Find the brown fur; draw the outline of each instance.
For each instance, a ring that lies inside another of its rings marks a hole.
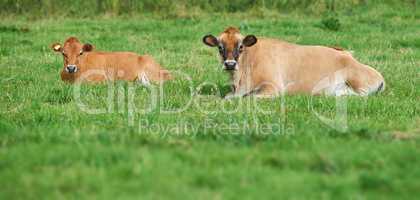
[[[91,82],[102,82],[108,80],[121,80],[132,81],[139,80],[144,73],[148,79],[153,82],[158,82],[171,79],[171,76],[169,72],[161,67],[151,56],[146,55],[140,56],[131,52],[107,52],[93,51],[93,46],[87,44],[83,45],[76,37],[70,37],[65,42],[63,46],[57,43],[52,45],[53,50],[59,52],[63,52],[64,64],[61,74],[61,80],[72,83],[76,81]],[[73,73],[69,73],[65,69],[68,64],[77,65],[77,72]],[[80,55],[82,49],[87,50]]]
[[[240,32],[240,30],[238,28],[234,27],[228,27],[228,29],[227,27],[223,33],[230,34],[239,34]]]
[[[258,38],[257,44],[249,47],[245,47],[238,60],[238,70],[230,72],[232,79],[234,91],[233,90],[231,96],[241,96],[254,94],[260,97],[267,97],[278,95],[282,93],[296,94],[297,93],[315,94],[327,93],[329,89],[334,91],[337,85],[334,81],[340,79],[346,84],[351,91],[359,95],[367,95],[384,89],[384,80],[381,74],[371,67],[358,62],[349,52],[339,48],[331,47],[298,45],[275,39],[262,38]],[[237,29],[230,27],[219,36],[219,41],[226,46],[228,51],[232,51],[233,47],[244,38]],[[317,87],[323,80],[327,80],[326,88],[318,91]]]
[[[223,44],[223,45],[226,49],[228,53],[227,54],[227,59],[233,60],[234,59],[233,52],[234,48],[235,48],[239,41],[237,39],[240,34],[239,29],[238,29],[234,27],[228,27],[220,36],[220,40]]]

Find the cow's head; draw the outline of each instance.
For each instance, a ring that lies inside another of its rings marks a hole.
[[[78,39],[74,37],[69,37],[62,46],[60,43],[54,43],[51,47],[55,52],[59,52],[63,55],[64,59],[64,70],[69,73],[75,73],[78,71],[78,67],[80,64],[80,60],[84,53],[92,51],[95,48],[90,44],[82,44]]]
[[[238,70],[238,61],[242,53],[246,47],[250,47],[257,43],[257,38],[253,35],[248,35],[244,37],[241,35],[239,29],[232,27],[228,27],[218,38],[212,35],[208,35],[204,36],[203,41],[205,44],[211,47],[218,47],[219,51],[225,70]]]

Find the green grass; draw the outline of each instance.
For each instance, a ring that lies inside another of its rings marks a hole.
[[[260,12],[275,11],[285,13],[290,13],[299,12],[303,14],[321,14],[327,11],[340,11],[351,12],[360,8],[367,7],[375,7],[379,5],[386,5],[395,9],[399,8],[414,7],[419,4],[419,0],[321,0],[221,0],[217,1],[211,0],[112,0],[63,0],[58,3],[52,0],[36,0],[36,4],[33,0],[0,0],[0,16],[5,15],[16,15],[25,16],[33,18],[42,18],[47,16],[86,17],[91,17],[104,14],[109,15],[117,15],[128,16],[149,13],[153,13],[165,18],[182,17],[188,17],[200,15],[204,13],[215,13],[236,12],[240,13],[251,10],[255,12]]]
[[[80,199],[146,198],[189,199],[358,199],[411,199],[419,195],[420,160],[419,73],[420,65],[419,14],[410,9],[400,10],[379,7],[338,15],[341,27],[337,32],[323,29],[322,18],[298,14],[282,15],[273,13],[257,14],[220,14],[162,20],[155,17],[100,17],[88,19],[52,18],[28,21],[23,18],[5,18],[0,24],[0,199]],[[259,107],[273,112],[267,114],[248,107],[250,98],[230,102],[224,101],[219,97],[228,91],[228,76],[222,72],[217,59],[217,50],[208,48],[201,43],[202,36],[209,33],[217,34],[229,25],[241,26],[243,33],[279,38],[295,43],[340,46],[354,51],[359,60],[374,67],[384,75],[387,85],[385,93],[367,98],[347,97],[348,131],[344,133],[335,130],[325,124],[315,115],[315,111],[325,116],[334,117],[336,99],[327,97],[287,96],[282,99],[257,101]],[[205,86],[192,98],[197,102],[181,113],[169,114],[160,111],[182,107],[191,99],[190,82],[178,74],[177,79],[167,83],[163,88],[165,94],[160,103],[149,112],[129,114],[127,103],[128,87],[137,91],[133,101],[138,108],[149,108],[151,95],[148,89],[122,82],[109,85],[88,85],[81,88],[81,100],[93,108],[110,109],[106,114],[89,114],[81,110],[73,93],[75,87],[61,82],[59,75],[63,59],[48,48],[51,43],[64,40],[67,36],[76,36],[95,45],[97,49],[109,51],[129,51],[152,54],[165,68],[190,76],[193,89],[205,82],[214,83],[217,87]],[[270,131],[257,129],[270,124],[281,124]],[[115,101],[107,105],[108,87],[115,88],[110,95]],[[241,124],[237,129],[225,130],[226,125]],[[189,125],[182,130],[176,129],[177,125]]]

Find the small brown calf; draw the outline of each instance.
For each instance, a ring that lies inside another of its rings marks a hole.
[[[69,37],[63,45],[55,43],[51,46],[54,51],[62,54],[64,59],[64,65],[61,74],[61,80],[72,83],[77,81],[86,82],[98,82],[119,80],[134,81],[138,81],[143,84],[149,84],[150,82],[162,82],[171,79],[171,76],[169,72],[161,67],[151,56],[146,55],[140,56],[135,53],[129,52],[106,52],[94,51],[94,47],[90,44],[82,44],[76,37]]]

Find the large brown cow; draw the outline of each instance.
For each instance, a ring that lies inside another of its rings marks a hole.
[[[255,95],[258,97],[270,97],[285,93],[289,94],[304,93],[313,95],[322,94],[338,96],[345,95],[357,95],[364,96],[376,93],[385,89],[385,83],[381,74],[371,67],[358,62],[350,53],[341,49],[319,46],[305,46],[290,43],[276,39],[260,38],[257,39],[254,35],[242,36],[237,28],[229,27],[218,38],[212,35],[208,35],[203,38],[203,42],[207,45],[213,47],[218,47],[219,51],[225,70],[231,74],[233,90],[227,97],[240,97],[248,95]]]
[[[55,43],[51,46],[54,51],[62,54],[64,59],[64,65],[61,74],[61,80],[72,83],[76,81],[89,82],[102,82],[108,80],[115,80],[138,81],[146,85],[151,82],[159,82],[167,80],[171,78],[170,73],[162,68],[151,56],[146,55],[142,56],[129,52],[106,52],[94,51],[94,47],[90,44],[82,44],[76,37],[69,37],[63,45]]]

